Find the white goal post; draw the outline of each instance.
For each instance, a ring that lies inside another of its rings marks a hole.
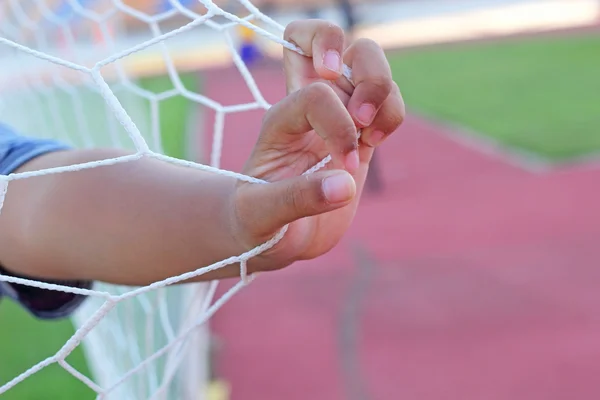
[[[244,10],[243,15],[231,13],[220,7],[228,2],[201,0],[191,6],[182,0],[169,0],[167,8],[158,11],[136,8],[137,3],[157,3],[128,0],[5,0],[0,5],[0,121],[28,135],[57,138],[77,147],[112,146],[134,150],[130,156],[59,168],[0,176],[0,183],[10,192],[10,181],[91,168],[100,168],[145,157],[231,176],[257,184],[266,183],[257,179],[220,169],[219,161],[223,137],[223,122],[227,113],[270,108],[258,89],[251,74],[235,51],[232,29],[242,24],[274,43],[302,53],[299,49],[281,39],[284,27],[262,13],[248,0],[237,0]],[[277,243],[285,234],[285,228],[271,240],[248,252],[148,286],[136,288],[97,284],[93,290],[77,289],[0,275],[0,280],[54,290],[83,294],[89,298],[73,317],[77,330],[59,351],[6,382],[0,382],[0,395],[19,385],[28,385],[27,378],[50,365],[57,364],[96,393],[98,399],[203,399],[210,372],[209,358],[210,344],[206,322],[225,302],[251,281],[244,268],[246,261]],[[186,160],[184,155],[167,155],[162,148],[166,132],[161,132],[159,106],[161,102],[179,95],[191,103],[212,109],[216,115],[213,137],[210,165],[202,164],[203,160]],[[206,58],[216,57],[224,49],[242,75],[254,97],[251,103],[225,106],[185,86],[180,77],[179,56],[191,52],[206,52]],[[240,281],[218,299],[214,299],[217,283],[177,285],[173,284],[230,264],[240,264]],[[139,77],[145,74],[167,75],[173,88],[155,93],[139,84]],[[80,344],[84,349],[93,376],[85,376],[70,365],[67,356]],[[329,161],[328,157],[305,173],[315,172]],[[155,60],[156,71],[148,71],[148,59]],[[5,192],[0,190],[0,212]],[[226,47],[215,46],[218,37]]]

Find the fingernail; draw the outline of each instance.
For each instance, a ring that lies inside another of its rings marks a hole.
[[[368,138],[369,144],[370,146],[375,147],[379,145],[383,140],[385,136],[385,135],[382,131],[376,130],[369,135],[369,140]]]
[[[360,161],[359,160],[359,155],[357,150],[353,150],[353,151],[349,153],[346,157],[346,163],[345,161],[347,171],[351,173],[355,173],[358,170]]]
[[[359,122],[365,126],[369,126],[372,122],[375,116],[376,110],[374,106],[370,104],[366,103],[359,108],[356,117]]]
[[[322,188],[326,198],[329,203],[338,203],[345,202],[353,198],[356,190],[354,179],[348,173],[339,173],[325,178],[322,183]]]
[[[325,67],[330,70],[335,72],[339,72],[341,67],[341,59],[340,55],[337,51],[329,50],[331,51],[327,51],[324,57],[323,62]]]

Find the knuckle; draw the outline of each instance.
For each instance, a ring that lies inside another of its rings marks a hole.
[[[390,133],[394,131],[399,127],[401,126],[404,121],[405,116],[403,112],[397,112],[395,113],[394,113],[389,117],[386,125],[388,125],[388,129],[386,129],[386,133]]]
[[[322,103],[330,100],[332,96],[336,96],[334,91],[330,86],[323,82],[315,82],[306,87],[303,91],[303,99],[309,107],[322,104]]]
[[[385,98],[392,92],[394,82],[390,77],[382,76],[376,76],[371,78],[369,83],[378,94]]]
[[[331,87],[327,84],[323,82],[315,82],[307,86],[307,92],[311,94],[313,96],[328,96],[334,93]]]
[[[403,102],[402,101],[398,109],[397,118],[397,124],[398,126],[402,125],[406,117],[406,110]]]
[[[371,39],[365,38],[359,38],[355,43],[355,48],[358,50],[362,51],[366,50],[373,51],[382,51],[381,47],[378,43]]]
[[[343,154],[346,154],[352,151],[357,150],[358,146],[358,141],[356,140],[358,136],[357,130],[354,126],[346,125],[346,124],[338,130],[339,140],[343,142],[344,144],[342,151]]]
[[[396,106],[392,109],[389,109],[385,114],[381,121],[380,125],[385,134],[389,134],[395,131],[399,127],[403,124],[405,118],[405,114],[404,107],[400,106]]]
[[[284,39],[290,41],[288,40],[294,39],[293,38],[298,31],[298,30],[302,28],[302,26],[304,23],[300,20],[296,21],[294,21],[287,25],[284,31]]]
[[[397,104],[395,109],[398,122],[398,126],[402,124],[403,123],[406,116],[406,109],[404,101],[400,91],[399,87],[396,82],[393,82],[394,86],[393,90],[395,95],[397,100]]]
[[[344,30],[339,26],[335,24],[326,22],[321,28],[320,33],[321,35],[339,42],[339,44],[343,44],[343,39],[345,35]]]

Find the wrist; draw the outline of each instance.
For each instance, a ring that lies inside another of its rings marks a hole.
[[[248,252],[268,241],[276,235],[278,231],[273,232],[264,230],[262,224],[257,224],[253,215],[249,215],[254,208],[245,192],[253,185],[258,184],[238,181],[232,191],[228,199],[228,207],[230,211],[228,219],[228,225],[230,228],[231,242],[235,247],[235,255],[238,256]],[[249,259],[247,265],[248,274],[259,272],[270,271],[281,269],[293,263],[295,260],[286,260],[285,257],[281,257],[281,247],[282,243],[277,243],[275,246]],[[236,270],[239,274],[239,263]]]

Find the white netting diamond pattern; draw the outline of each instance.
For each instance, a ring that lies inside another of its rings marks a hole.
[[[284,27],[262,13],[247,0],[237,0],[248,12],[248,17],[241,18],[225,10],[209,0],[199,0],[203,7],[201,12],[183,6],[179,0],[170,0],[170,10],[150,15],[128,5],[123,0],[102,0],[99,7],[86,7],[83,0],[66,0],[74,15],[97,26],[106,48],[86,53],[78,48],[73,26],[55,13],[56,0],[8,0],[0,6],[0,59],[6,59],[9,53],[13,62],[6,64],[0,82],[4,89],[19,88],[10,95],[10,107],[48,108],[45,127],[31,126],[32,130],[84,147],[97,146],[102,140],[115,147],[133,146],[135,153],[127,156],[68,166],[0,176],[0,210],[11,181],[45,175],[102,167],[149,157],[184,166],[227,175],[253,183],[262,184],[262,180],[219,168],[225,116],[230,113],[269,108],[251,74],[236,51],[230,30],[238,25],[243,25],[270,40],[301,54],[302,50],[280,38]],[[246,274],[246,261],[273,246],[285,235],[286,227],[272,239],[248,252],[141,288],[124,288],[98,284],[95,290],[85,290],[0,275],[0,280],[51,290],[81,294],[90,297],[77,315],[78,329],[59,351],[8,382],[0,382],[0,395],[47,366],[56,363],[97,393],[99,399],[118,393],[115,398],[168,398],[176,375],[185,373],[178,369],[186,357],[185,346],[206,344],[207,339],[199,329],[217,310],[251,280]],[[225,106],[185,87],[173,62],[165,41],[200,26],[211,28],[224,36],[234,62],[254,97],[254,102]],[[168,156],[163,154],[157,108],[160,102],[176,95],[215,111],[215,119],[210,166]],[[167,73],[175,88],[158,94],[138,86],[130,77],[124,64],[126,58],[151,46],[159,46]],[[185,290],[168,286],[225,266],[240,263],[241,280],[214,303],[216,284],[196,285]],[[148,25],[152,38],[120,49],[114,38],[110,22],[117,13]],[[102,139],[95,138],[82,106],[89,98],[85,91],[100,95],[105,101],[100,106],[106,121],[106,133]],[[149,102],[151,111],[150,125],[141,129],[127,111],[119,92],[138,96]],[[92,367],[95,379],[84,376],[67,362],[66,358],[83,340],[88,357],[94,360]],[[70,136],[54,98],[57,88],[71,106],[77,135]],[[45,30],[39,27],[42,22],[50,25],[64,43],[62,57],[53,56],[47,49],[54,49]],[[163,33],[160,24],[174,16],[185,17],[190,21],[177,28]],[[311,173],[322,167],[329,161],[328,157],[305,173]],[[119,356],[107,354],[104,347],[108,341]],[[7,105],[7,96],[0,96],[0,113]],[[120,129],[124,129],[132,143],[124,143]],[[195,395],[180,390],[177,399]],[[92,67],[84,66],[89,57],[95,57]],[[252,24],[250,20],[259,20],[265,29]],[[206,373],[190,367],[190,374]],[[345,66],[345,75],[350,80],[350,70]],[[35,124],[34,119],[26,119],[26,124]],[[109,55],[97,61],[103,51]],[[105,77],[112,79],[110,86]]]

